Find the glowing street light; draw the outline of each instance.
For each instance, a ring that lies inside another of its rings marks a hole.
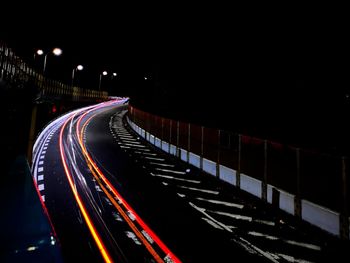
[[[72,72],[72,81],[71,85],[73,88],[74,83],[75,73],[77,71],[82,71],[84,67],[81,65],[79,65],[73,69]]]
[[[60,56],[62,54],[62,50],[59,48],[54,48],[52,51],[52,53],[56,56]],[[47,56],[51,52],[47,52],[44,57],[43,74],[44,75],[46,70]],[[36,54],[40,56],[43,55],[44,55],[44,51],[40,49],[39,48],[36,52]]]

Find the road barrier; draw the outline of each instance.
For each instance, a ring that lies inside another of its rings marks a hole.
[[[348,193],[350,184],[348,178],[348,158],[344,156],[337,156],[313,151],[262,139],[222,130],[204,127],[193,124],[169,119],[154,115],[129,106],[128,117],[129,124],[141,136],[162,150],[173,155],[215,177],[256,196],[288,213],[319,227],[328,232],[345,239],[349,239],[349,197]]]

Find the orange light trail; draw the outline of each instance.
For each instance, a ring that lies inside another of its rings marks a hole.
[[[60,153],[62,162],[68,181],[73,193],[76,200],[89,229],[97,246],[100,251],[103,258],[105,262],[110,263],[114,262],[113,261],[110,256],[104,245],[91,220],[86,210],[85,206],[84,206],[78,193],[73,182],[72,177],[69,170],[66,162],[65,157],[63,146],[63,133],[65,128],[67,124],[75,115],[73,115],[67,120],[65,122],[61,128],[60,133],[59,141]]]
[[[80,123],[85,116],[89,113],[95,109],[91,109],[80,116],[77,122],[76,131],[77,136],[83,152],[91,166],[92,166],[99,176],[108,187],[109,189],[114,195],[125,207],[128,210],[135,216],[135,219],[138,223],[151,237],[167,256],[169,256],[173,262],[181,263],[181,260],[176,257],[170,250],[160,239],[146,224],[131,207],[122,197],[109,181],[100,170],[87,151],[82,139],[82,135],[85,128],[88,123],[95,115],[91,116],[84,124],[83,128],[82,128],[80,134],[79,131]],[[112,197],[111,201],[114,200]]]

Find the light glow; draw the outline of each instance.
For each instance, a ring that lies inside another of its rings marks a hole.
[[[54,48],[53,51],[52,51],[55,56],[60,56],[62,54],[62,50],[59,48]]]

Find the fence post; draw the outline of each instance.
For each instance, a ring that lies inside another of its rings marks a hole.
[[[164,135],[164,119],[165,118],[161,117],[161,137],[160,146],[161,150],[163,150],[162,145],[163,145]]]
[[[342,156],[342,190],[343,206],[342,211],[340,215],[340,237],[343,239],[349,239],[349,220],[347,196],[347,185],[346,166],[346,157]]]
[[[205,127],[201,126],[201,149],[200,164],[200,169],[203,170],[203,163],[204,147],[204,128]]]
[[[219,178],[220,178],[220,150],[221,146],[220,143],[221,131],[219,128],[218,133],[218,144],[217,155],[216,170],[216,177]]]
[[[170,152],[171,147],[170,146],[172,142],[172,120],[170,120],[170,126],[169,137],[168,150],[169,154]]]
[[[180,158],[181,156],[180,157],[179,142],[179,121],[177,121],[177,143],[176,152],[176,156]]]
[[[264,169],[263,174],[262,191],[262,200],[266,202],[267,200],[267,163],[268,145],[266,138],[264,141]]]
[[[188,125],[188,140],[187,155],[187,161],[189,164],[189,159],[190,153],[189,155],[190,149],[190,145],[191,131],[191,127],[189,122]]]
[[[301,201],[301,186],[300,167],[300,148],[296,148],[296,193],[294,201],[294,214],[299,218],[303,217],[302,216]]]
[[[242,148],[241,141],[241,136],[242,135],[238,134],[238,162],[237,166],[236,181],[236,188],[237,186],[240,190],[240,183],[241,179],[240,181],[241,165],[241,146]]]

